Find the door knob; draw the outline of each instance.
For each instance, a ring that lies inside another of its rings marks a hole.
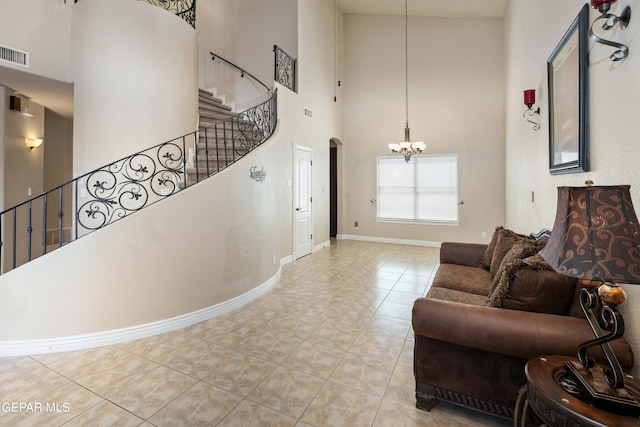
[[[294,210],[299,211],[301,210],[301,208],[297,208]]]

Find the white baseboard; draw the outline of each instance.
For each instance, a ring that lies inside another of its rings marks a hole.
[[[199,310],[172,318],[146,324],[102,332],[75,336],[49,339],[20,340],[12,341],[0,341],[0,357],[15,356],[63,352],[116,344],[136,339],[144,338],[186,327],[212,318],[247,304],[268,291],[279,282],[281,275],[281,267],[275,275],[261,285],[242,295],[204,309]]]
[[[439,248],[441,246],[441,242],[431,241],[427,241],[408,239],[387,238],[381,237],[372,236],[350,235],[337,235],[336,238],[340,240],[351,240],[384,243],[398,244],[418,246],[433,247]]]
[[[330,245],[330,240],[328,240],[326,241],[314,246],[312,250],[312,253],[314,253],[321,250],[329,247]]]

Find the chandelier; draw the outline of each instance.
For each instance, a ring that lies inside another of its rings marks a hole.
[[[408,94],[408,5],[407,7],[408,0],[405,0],[405,103],[406,123],[404,132],[405,136],[404,141],[399,143],[394,143],[388,144],[389,149],[394,153],[398,153],[403,155],[406,162],[408,163],[413,153],[421,153],[427,146],[422,142],[415,142],[411,143],[410,138],[410,130],[408,122],[409,109]]]

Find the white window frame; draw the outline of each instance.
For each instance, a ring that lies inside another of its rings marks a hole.
[[[386,162],[390,160],[398,163],[398,167],[408,166],[403,157],[395,156],[390,156],[378,157],[376,160],[376,176],[377,204],[376,221],[383,223],[400,223],[451,226],[459,226],[459,202],[459,172],[458,174],[459,163],[457,154],[434,154],[432,155],[415,155],[410,158],[409,163],[413,162],[413,187],[406,187],[413,190],[414,210],[412,218],[400,218],[382,217],[380,214],[381,201],[380,166],[381,161]],[[441,158],[445,157],[454,159],[452,171],[452,182],[447,188],[454,193],[452,203],[454,203],[455,219],[438,219],[432,218],[418,219],[418,200],[419,188],[424,186],[420,186],[418,182],[418,172],[419,168],[415,167],[415,163],[416,159],[437,157]]]

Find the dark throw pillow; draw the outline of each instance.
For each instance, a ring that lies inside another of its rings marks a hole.
[[[537,254],[524,259],[517,259],[506,264],[496,276],[487,302],[488,306],[527,311],[561,315],[567,315],[574,297],[576,279],[561,275],[553,270],[546,261]]]

